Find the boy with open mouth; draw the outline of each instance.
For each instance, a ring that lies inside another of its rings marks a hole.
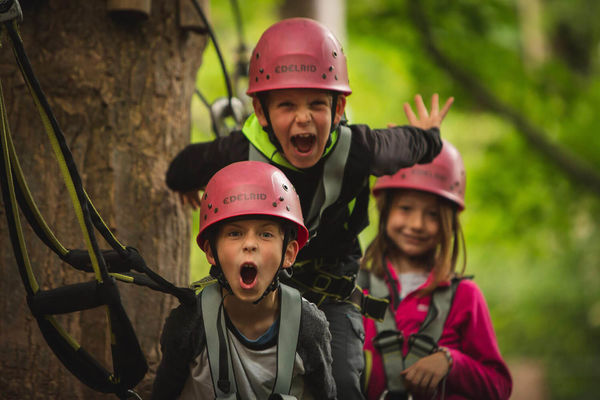
[[[279,276],[292,266],[299,250],[308,240],[308,232],[304,224],[298,195],[286,176],[274,166],[262,162],[246,161],[232,164],[217,172],[207,184],[200,213],[200,224],[197,242],[210,262],[212,279],[203,283],[196,305],[182,305],[172,311],[165,324],[161,341],[163,357],[154,382],[153,399],[193,399],[226,398],[266,399],[275,394],[291,396],[298,399],[335,399],[336,389],[331,370],[330,334],[325,316],[315,305],[302,298],[297,290],[279,282]]]
[[[429,112],[420,96],[416,96],[417,116],[406,103],[405,109],[410,125],[371,130],[367,125],[347,125],[343,120],[347,96],[351,94],[345,55],[339,42],[328,29],[315,21],[303,18],[281,20],[266,30],[258,41],[250,59],[248,95],[252,96],[254,112],[246,121],[242,129],[212,142],[191,144],[181,151],[171,163],[167,175],[167,185],[179,194],[183,203],[188,203],[195,208],[200,206],[199,190],[203,189],[210,176],[225,165],[242,160],[255,160],[275,165],[282,170],[298,190],[306,223],[310,233],[310,242],[299,252],[293,278],[285,281],[301,290],[304,297],[317,304],[327,317],[332,335],[333,371],[339,397],[345,400],[363,398],[360,387],[360,377],[364,364],[362,349],[364,337],[360,312],[356,306],[365,304],[355,284],[361,253],[358,235],[368,224],[369,177],[396,173],[399,169],[430,161],[442,150],[439,127],[452,103],[451,97],[440,110],[438,95],[433,95]],[[373,315],[373,311],[362,308],[365,314]]]

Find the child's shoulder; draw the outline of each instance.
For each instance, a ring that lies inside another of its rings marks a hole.
[[[320,337],[329,333],[329,325],[324,313],[314,304],[303,298],[302,299],[301,322],[301,326],[300,331],[308,335],[315,335],[315,337]]]
[[[162,345],[174,350],[185,348],[190,345],[190,342],[202,341],[204,336],[203,324],[200,302],[196,301],[195,303],[189,304],[181,304],[172,310],[166,320],[161,339]]]

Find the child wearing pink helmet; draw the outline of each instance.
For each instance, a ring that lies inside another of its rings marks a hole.
[[[225,165],[242,160],[256,160],[275,165],[282,170],[298,190],[311,241],[300,251],[293,277],[286,281],[301,291],[304,297],[318,305],[326,314],[332,335],[333,371],[340,399],[362,398],[359,380],[363,367],[362,347],[364,336],[360,313],[357,307],[363,304],[362,293],[355,285],[361,251],[357,235],[368,225],[369,177],[391,174],[404,167],[431,161],[441,150],[439,127],[451,104],[452,98],[439,110],[437,94],[433,98],[429,114],[419,95],[417,99],[418,118],[408,106],[404,107],[411,125],[372,130],[367,125],[347,125],[343,120],[346,98],[351,93],[344,52],[339,42],[329,30],[314,20],[293,17],[274,24],[263,33],[251,55],[248,93],[253,99],[254,113],[246,121],[243,129],[209,143],[190,144],[173,159],[167,173],[167,185],[195,208],[200,205],[199,190],[204,188],[210,176]]]
[[[276,395],[299,399],[334,399],[336,395],[331,369],[330,334],[325,316],[315,305],[302,298],[297,290],[279,282],[279,276],[293,265],[298,251],[308,240],[308,232],[304,224],[298,195],[287,177],[275,167],[262,162],[247,161],[234,163],[217,172],[207,184],[200,212],[200,223],[197,241],[211,265],[211,274],[215,279],[206,281],[195,305],[181,305],[172,311],[166,322],[161,339],[162,359],[154,382],[153,399],[197,399],[220,398],[266,399]]]
[[[458,214],[464,209],[465,171],[460,154],[452,144],[445,140],[442,151],[431,163],[400,170],[396,174],[379,178],[373,188],[380,215],[378,234],[368,248],[362,263],[360,285],[371,295],[388,298],[390,303],[383,322],[364,318],[366,336],[365,349],[367,364],[365,376],[367,399],[443,399],[508,399],[512,388],[511,376],[500,354],[485,299],[475,283],[461,275],[455,272],[457,260],[465,248]]]

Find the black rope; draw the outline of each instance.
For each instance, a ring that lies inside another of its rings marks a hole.
[[[222,69],[223,75],[225,81],[229,102],[229,107],[232,111],[233,109],[231,101],[233,94],[231,83],[227,70],[224,59],[217,41],[216,37],[212,28],[205,14],[202,9],[197,0],[192,0],[195,8],[206,27],[209,35],[214,45]]]

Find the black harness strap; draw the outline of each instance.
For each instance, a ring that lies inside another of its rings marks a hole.
[[[138,252],[133,248],[121,245],[108,228],[94,207],[84,190],[74,161],[65,139],[30,65],[17,29],[17,17],[7,18],[7,14],[0,14],[2,29],[8,33],[18,65],[36,105],[51,143],[74,207],[88,250],[69,250],[61,244],[45,222],[28,188],[15,151],[10,132],[5,104],[0,84],[0,116],[2,121],[0,141],[0,180],[12,246],[20,273],[27,293],[27,301],[45,339],[53,351],[70,372],[93,389],[102,392],[115,394],[121,398],[137,396],[131,389],[139,383],[147,371],[147,364],[132,326],[122,306],[115,278],[126,282],[139,284],[177,296],[181,302],[194,301],[194,293],[191,289],[178,288],[148,268]],[[108,371],[82,348],[62,327],[53,316],[106,305],[112,341],[113,374]],[[22,210],[25,217],[39,238],[64,261],[81,270],[94,272],[96,280],[42,291],[35,277],[28,255],[18,209]],[[100,251],[93,230],[94,226],[114,250]],[[16,0],[12,0],[12,10],[19,5]],[[140,273],[131,273],[132,269]]]

